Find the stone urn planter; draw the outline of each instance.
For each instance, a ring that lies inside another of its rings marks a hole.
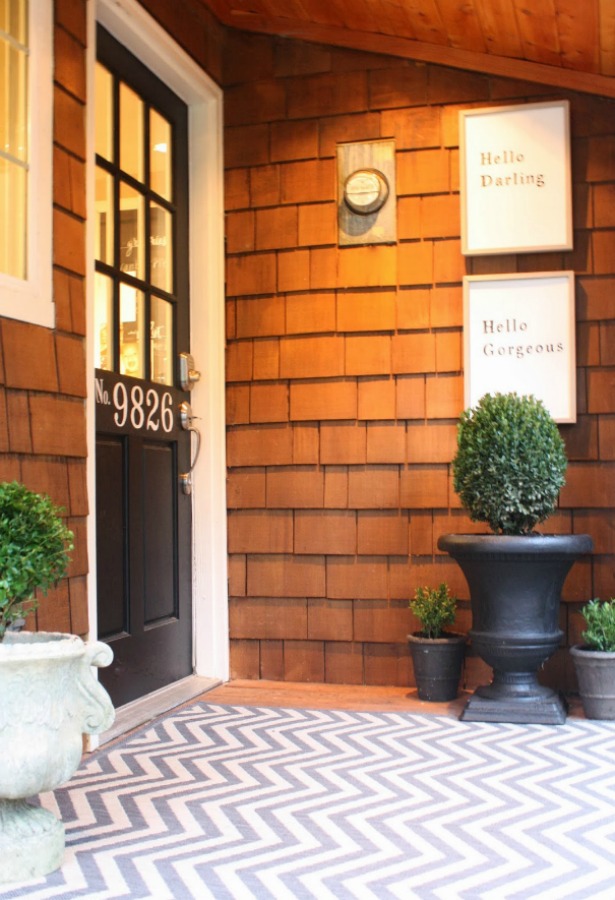
[[[38,793],[52,790],[69,780],[79,766],[83,751],[83,734],[97,734],[107,729],[113,722],[114,712],[109,696],[96,679],[92,667],[109,665],[113,654],[107,645],[99,642],[85,643],[78,637],[69,634],[7,632],[0,646],[0,882],[20,881],[42,876],[58,868],[62,861],[65,841],[63,824],[53,813],[26,801]]]
[[[463,720],[523,723],[562,724],[566,718],[566,706],[560,694],[538,682],[537,672],[559,647],[563,634],[559,626],[559,611],[561,592],[567,574],[578,557],[591,551],[592,541],[589,535],[449,535],[440,536],[438,547],[448,553],[457,562],[466,578],[470,593],[472,624],[469,634],[473,650],[493,669],[493,683],[476,688],[461,716]]]
[[[60,866],[64,848],[64,825],[50,812],[27,802],[27,797],[56,788],[74,775],[83,753],[83,733],[100,733],[111,725],[115,714],[109,696],[96,679],[91,666],[108,666],[114,654],[105,643],[85,644],[79,637],[67,634],[19,632],[27,616],[36,609],[42,596],[67,573],[74,537],[63,518],[64,512],[48,495],[36,493],[17,481],[0,483],[0,882],[24,880],[45,875]]]

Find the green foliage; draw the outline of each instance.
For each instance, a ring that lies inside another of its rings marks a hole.
[[[38,602],[32,597],[37,588],[46,594],[50,586],[63,576],[69,563],[69,553],[73,548],[73,535],[61,519],[61,509],[55,506],[49,497],[34,493],[18,482],[2,482],[0,486],[0,641],[9,625],[36,609]]]
[[[606,652],[615,652],[615,598],[601,602],[597,597],[587,603],[581,611],[586,623],[586,629],[582,634],[582,638],[591,649]]]
[[[477,405],[464,411],[458,425],[457,452],[453,462],[454,487],[472,520],[486,522],[494,533],[509,534],[527,534],[554,511],[559,491],[564,484],[567,460],[564,444],[556,424],[542,403],[532,396],[519,396],[515,393],[484,395]]]
[[[422,624],[422,635],[427,638],[435,639],[440,637],[445,626],[452,624],[455,618],[457,599],[450,595],[447,583],[441,583],[437,588],[423,587],[416,588],[414,599],[409,601],[409,607]]]

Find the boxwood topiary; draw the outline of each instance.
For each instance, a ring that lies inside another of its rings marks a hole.
[[[453,462],[454,487],[472,520],[486,522],[493,532],[508,535],[529,533],[553,512],[559,491],[564,484],[567,460],[564,444],[556,424],[541,401],[531,396],[519,396],[515,393],[501,394],[485,394],[476,406],[463,411],[458,425],[457,452]]]
[[[414,599],[409,601],[409,605],[413,613],[421,623],[422,628],[421,636],[430,639],[437,639],[441,637],[446,626],[453,623],[456,613],[457,599],[449,593],[449,589],[446,583],[441,583],[437,588],[421,587],[416,588]]]
[[[61,518],[62,509],[55,506],[48,496],[34,493],[18,482],[2,482],[0,486],[0,641],[8,627],[34,610],[38,604],[33,594],[37,588],[46,594],[50,586],[65,574],[69,561],[69,552],[73,547],[73,535]]]
[[[582,638],[590,649],[603,652],[615,652],[615,598],[601,602],[597,597],[587,603],[581,610],[587,628],[582,634]]]

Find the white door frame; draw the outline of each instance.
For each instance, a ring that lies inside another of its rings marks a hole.
[[[95,59],[95,28],[98,21],[187,104],[189,116],[190,245],[189,249],[191,342],[196,368],[202,371],[201,381],[195,385],[190,400],[201,431],[201,448],[193,479],[193,566],[194,674],[228,681],[229,671],[228,587],[225,428],[225,382],[224,239],[222,120],[222,91],[135,0],[96,0],[88,4],[88,77],[87,162],[88,223],[94,222],[94,128],[93,79]],[[90,637],[96,637],[97,606],[96,573],[94,357],[93,308],[94,293],[94,232],[89,224],[87,243],[87,360],[89,387],[87,406],[89,515],[88,522],[88,547],[90,566],[88,585]]]

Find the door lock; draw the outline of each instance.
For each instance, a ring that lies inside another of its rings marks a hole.
[[[195,383],[200,381],[201,373],[194,368],[194,359],[192,355],[188,353],[183,352],[179,354],[180,376],[179,378],[181,389],[185,391],[190,391]]]

